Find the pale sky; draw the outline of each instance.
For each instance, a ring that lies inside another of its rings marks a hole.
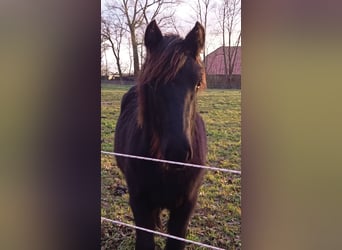
[[[177,27],[180,36],[184,37],[192,28],[197,20],[194,10],[188,5],[194,3],[198,2],[194,0],[188,0],[178,5],[175,13],[178,26]],[[213,13],[216,11],[211,11],[209,17],[208,16],[209,21],[208,22],[209,24],[206,31],[206,44],[207,54],[213,51],[222,45],[222,37],[219,25],[216,20],[217,20],[217,14]],[[123,63],[123,71],[126,71],[125,68],[128,69],[130,60],[128,45],[122,45],[121,59]],[[110,72],[117,72],[116,68],[113,53],[111,50],[107,50],[106,56]],[[104,1],[119,1],[117,0],[101,0],[101,8],[104,9]],[[238,19],[237,30],[241,30],[241,19]],[[214,5],[222,1],[216,0],[212,0]],[[233,35],[234,42],[237,36],[233,34]],[[165,30],[161,30],[165,32]],[[188,14],[193,13],[195,14]]]

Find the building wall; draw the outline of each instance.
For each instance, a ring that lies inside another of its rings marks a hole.
[[[223,47],[221,47],[206,56],[206,71],[208,75],[221,75],[225,74],[225,71]],[[234,66],[233,73],[235,75],[240,75],[241,73],[241,47],[239,46],[240,47],[236,47],[228,48],[230,47],[225,47],[225,52],[227,56],[227,61],[228,59],[228,51],[231,50],[237,50],[236,58],[234,62]]]
[[[207,84],[207,88],[213,88],[232,89],[241,89],[241,75],[233,75],[233,78],[230,83],[226,75],[208,75],[206,76]]]

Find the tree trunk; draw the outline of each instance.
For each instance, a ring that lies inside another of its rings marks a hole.
[[[228,41],[229,39],[228,44],[228,82],[229,88],[232,88],[232,80],[233,66],[232,53],[231,38],[232,34],[231,29],[229,29],[228,34]]]
[[[136,78],[139,72],[139,60],[138,45],[136,39],[135,30],[133,26],[131,29],[131,37],[132,47],[133,55],[134,71],[134,75]]]
[[[122,78],[122,72],[120,63],[120,59],[118,57],[116,61],[117,65],[118,71],[120,78]]]
[[[119,50],[119,48],[117,52],[115,51],[114,44],[111,38],[109,36],[108,41],[109,41],[111,45],[112,51],[116,60],[116,66],[117,64],[118,71],[120,78],[122,77],[122,73],[120,60]]]
[[[222,25],[223,23],[222,32],[222,40],[223,38],[222,42],[223,46],[222,47],[223,53],[224,65],[225,77],[225,81],[228,85],[229,88],[229,83],[227,78],[228,74],[227,56],[226,54],[225,47],[225,13],[223,16],[223,20]]]

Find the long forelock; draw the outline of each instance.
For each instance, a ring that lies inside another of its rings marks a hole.
[[[177,36],[165,36],[163,42],[164,44],[151,53],[149,51],[147,54],[146,59],[139,76],[138,80],[138,84],[147,84],[151,83],[158,84],[164,84],[168,83],[173,80],[179,71],[184,65],[187,57],[181,42],[184,40]]]
[[[153,89],[152,84],[155,87],[160,84],[167,84],[171,83],[181,69],[185,64],[188,56],[182,44],[183,39],[176,35],[166,35],[163,39],[163,44],[152,53],[148,52],[147,53],[146,59],[138,78],[138,116],[137,120],[139,127],[142,127],[147,103],[144,89],[148,85]],[[201,80],[200,89],[206,89],[206,76],[204,67],[199,56],[196,56],[196,62],[201,66]]]
[[[183,48],[182,43],[183,39],[178,36],[172,35],[166,35],[163,42],[162,46],[156,49],[153,53],[147,52],[146,60],[142,68],[138,78],[138,105],[139,109],[138,116],[138,125],[142,128],[144,114],[146,107],[146,98],[144,89],[145,85],[152,84],[158,85],[170,83],[176,76],[179,71],[184,65],[186,61],[187,57]]]

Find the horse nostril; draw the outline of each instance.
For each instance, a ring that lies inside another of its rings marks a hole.
[[[168,147],[165,152],[165,159],[168,160],[180,162],[186,162],[191,160],[193,156],[193,152],[191,147],[189,146],[184,147],[180,146],[175,146],[177,147]]]

